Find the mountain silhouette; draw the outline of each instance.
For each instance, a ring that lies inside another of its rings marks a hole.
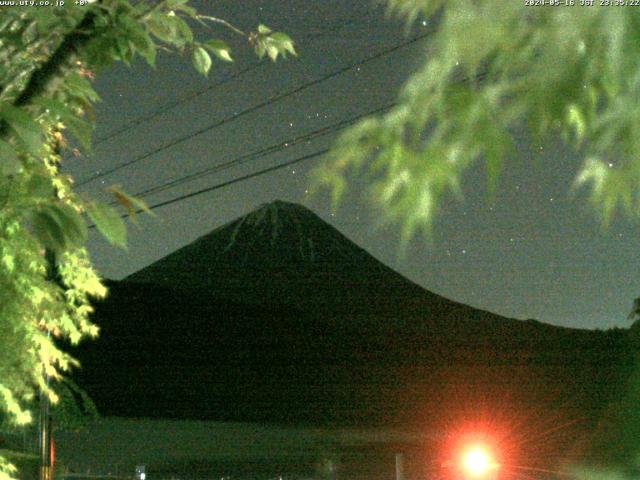
[[[557,327],[530,320],[510,319],[451,301],[421,288],[384,265],[303,206],[276,201],[219,228],[119,282],[109,282],[111,296],[96,305],[94,319],[103,332],[97,341],[84,343],[73,351],[84,365],[75,375],[103,414],[117,416],[342,425],[408,425],[428,429],[444,429],[463,422],[521,425],[520,436],[548,430],[556,433],[534,445],[540,458],[566,450],[561,442],[570,443],[596,424],[609,402],[620,396],[633,362],[627,330],[591,331]],[[573,428],[555,429],[566,424]]]
[[[309,309],[362,311],[406,309],[418,301],[422,307],[436,303],[448,303],[445,299],[422,289],[378,261],[308,209],[300,205],[277,200],[217,229],[147,267],[127,277],[126,281],[137,283],[149,283],[199,292],[205,291],[217,298],[250,303],[290,305],[305,310]]]

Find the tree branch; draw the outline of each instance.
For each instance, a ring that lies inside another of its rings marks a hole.
[[[199,19],[203,19],[208,20],[212,22],[221,24],[226,27],[232,30],[233,32],[246,37],[246,35],[243,31],[232,25],[232,24],[225,20],[215,17],[203,15],[197,15],[198,20]]]
[[[12,104],[17,107],[23,107],[29,105],[33,99],[44,92],[52,81],[60,74],[63,67],[73,55],[91,39],[94,33],[93,27],[96,17],[96,13],[90,10],[83,18],[73,31],[66,36],[52,55],[42,66],[33,72],[25,88]],[[8,133],[8,124],[3,119],[0,123],[0,138],[5,138]]]

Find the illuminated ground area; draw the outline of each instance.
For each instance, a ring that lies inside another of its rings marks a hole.
[[[425,435],[378,429],[327,429],[283,427],[233,423],[107,419],[90,425],[78,432],[56,432],[58,471],[79,474],[108,474],[122,476],[132,475],[136,465],[146,464],[147,480],[162,478],[275,478],[282,476],[291,478],[320,477],[331,478],[339,473],[341,477],[358,478],[388,478],[395,473],[395,453],[405,453],[405,471],[418,473],[418,458],[423,448],[436,440]]]

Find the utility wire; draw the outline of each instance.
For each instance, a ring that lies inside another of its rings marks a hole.
[[[172,102],[166,104],[155,110],[147,115],[138,118],[127,123],[122,127],[113,131],[105,136],[100,137],[94,142],[94,146],[99,145],[137,126],[152,120],[164,113],[171,110],[180,105],[188,102],[212,90],[240,77],[250,71],[258,68],[266,64],[265,60],[251,65],[229,76],[202,89],[197,90]]]
[[[135,194],[135,197],[141,198],[173,188],[184,183],[190,182],[211,174],[237,166],[244,164],[248,162],[283,150],[286,148],[323,136],[333,133],[348,125],[352,124],[364,117],[371,115],[375,115],[391,108],[396,103],[391,103],[371,110],[323,127],[319,129],[294,137],[270,146],[241,156],[235,159],[216,165],[201,170],[166,182],[146,189]]]
[[[292,165],[313,159],[329,152],[331,148],[325,148],[320,150],[274,166],[266,168],[208,187],[192,192],[164,201],[157,203],[148,207],[151,210],[165,206],[206,193],[243,181],[250,179],[275,171],[288,167]],[[141,213],[145,210],[143,210],[136,213]]]
[[[258,176],[278,170],[303,161],[306,161],[328,152],[330,149],[326,148],[311,154],[293,160],[264,169],[239,177],[193,192],[165,201],[149,206],[148,209],[151,210],[189,198],[237,183]],[[316,137],[338,129],[347,125],[353,124],[365,116],[377,114],[394,106],[396,104],[389,104],[350,118],[296,138],[309,137],[313,135]],[[136,198],[161,191],[179,184],[190,180],[194,175],[198,175],[202,172],[177,179],[135,194]],[[239,164],[244,162],[244,158],[251,156],[258,158],[278,150],[273,147],[280,147],[281,151],[283,145],[288,142],[283,143],[269,147],[260,151],[245,155],[233,161],[226,163],[229,164],[236,162]],[[135,213],[143,213],[146,209],[138,209]],[[125,219],[130,214],[125,214],[120,217]],[[92,225],[88,228],[94,228],[96,225]]]
[[[415,43],[429,36],[432,32],[430,31],[417,36],[411,39],[377,53],[355,63],[348,65],[316,79],[298,86],[284,93],[275,95],[264,101],[240,112],[209,125],[187,135],[180,137],[142,155],[120,165],[99,173],[77,184],[78,188],[91,182],[150,157],[175,145],[188,141],[204,133],[236,120],[241,117],[265,107],[278,101],[296,94],[306,89],[338,76],[352,69],[392,53]]]
[[[310,160],[325,154],[329,152],[330,148],[325,148],[315,152],[274,166],[259,170],[243,176],[239,177],[211,186],[164,201],[148,206],[147,209],[137,209],[134,213],[139,214],[149,210],[153,210],[159,208],[209,192],[240,182],[263,175],[267,173],[285,168],[295,164]],[[127,213],[120,216],[123,220],[131,215]],[[95,228],[97,225],[93,224],[88,226],[89,229]]]
[[[331,148],[324,148],[313,153],[305,155],[283,163],[266,168],[201,189],[181,195],[177,197],[148,206],[146,209],[139,209],[135,210],[135,214],[139,214],[149,210],[153,210],[222,188],[275,171],[288,167],[292,165],[313,159],[329,152]],[[396,104],[389,104],[384,106],[337,123],[323,128],[314,132],[309,132],[308,136],[315,134],[320,135],[319,131],[332,129],[339,125],[343,126],[348,124],[352,124],[361,118],[368,115],[374,114],[394,106]],[[463,78],[459,80],[462,84],[473,80],[482,81],[486,76],[488,72],[482,72],[474,77]],[[267,154],[260,151],[243,156],[226,164],[236,163],[239,164],[244,163],[246,157],[259,154],[262,156]],[[271,146],[263,150],[270,153],[277,151],[276,146]],[[130,214],[121,214],[121,218],[128,218]],[[88,226],[88,228],[96,228],[95,224]],[[177,179],[167,183],[177,182],[181,179]],[[157,187],[152,187],[150,191]],[[282,147],[283,143],[278,146]],[[162,185],[157,188],[162,188]]]
[[[169,111],[180,105],[188,102],[196,98],[241,76],[250,71],[267,64],[267,61],[260,61],[241,70],[229,76],[202,89],[198,89],[191,93],[166,104],[146,115],[140,117],[125,124],[124,126],[96,139],[94,146],[101,144],[141,124],[152,120],[160,115]],[[320,37],[335,34],[340,30],[350,25],[354,24],[356,20],[361,20],[371,15],[374,9],[368,11],[362,16],[352,18],[347,20],[340,24],[329,27],[310,35],[306,34],[299,38]]]

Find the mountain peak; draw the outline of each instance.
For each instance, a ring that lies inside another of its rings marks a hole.
[[[278,200],[260,205],[257,209],[232,223],[233,231],[229,243],[224,251],[227,252],[233,250],[237,240],[243,241],[243,235],[253,237],[248,243],[255,244],[258,240],[262,248],[269,244],[276,255],[270,261],[314,261],[316,257],[316,249],[313,240],[313,233],[321,227],[329,227],[314,212],[299,204]],[[287,252],[283,252],[281,241],[291,242],[286,247]]]
[[[295,203],[278,199],[272,201],[261,204],[257,209],[247,215],[264,214],[282,212],[286,212],[290,213],[295,212],[303,212],[314,215],[308,208],[300,204]]]
[[[300,210],[304,211],[311,212],[308,208],[300,204],[279,199],[276,199],[270,202],[263,203],[259,208],[267,208],[265,207],[287,210]]]
[[[186,246],[128,277],[126,281],[164,285],[174,288],[204,292],[219,298],[252,303],[274,302],[293,305],[300,308],[324,306],[334,308],[348,301],[370,305],[384,303],[391,292],[396,291],[396,301],[405,295],[438,297],[420,288],[381,263],[303,205],[277,200],[260,206],[255,210],[203,236]]]

